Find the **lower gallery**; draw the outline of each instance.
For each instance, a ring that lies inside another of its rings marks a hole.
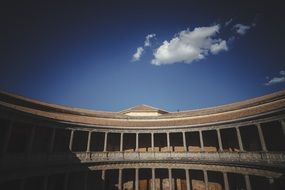
[[[261,190],[285,190],[285,91],[280,91],[272,94],[236,103],[211,108],[178,112],[170,112],[145,105],[141,105],[118,112],[105,112],[66,107],[42,102],[3,92],[0,93],[0,189],[7,190],[123,190]]]

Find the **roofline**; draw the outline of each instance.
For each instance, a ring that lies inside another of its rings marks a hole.
[[[171,113],[167,111],[159,108],[154,107],[149,105],[144,104],[140,104],[135,106],[134,106],[123,110],[118,112],[119,113],[125,113],[123,114],[128,113],[133,111],[131,110],[139,106],[144,106],[154,109],[152,110],[139,110],[137,111],[136,109],[136,112],[150,112],[157,111],[159,113]]]
[[[285,110],[285,89],[271,94],[230,104],[208,108],[176,112],[171,112],[156,116],[129,116],[120,112],[106,112],[76,108],[47,103],[5,92],[0,92],[0,108],[8,108],[8,109],[36,115],[60,121],[70,122],[94,125],[109,126],[115,125],[118,126],[143,126],[147,127],[152,125],[153,126],[187,125],[196,124],[208,123],[220,121],[227,121],[256,115],[276,110]]]

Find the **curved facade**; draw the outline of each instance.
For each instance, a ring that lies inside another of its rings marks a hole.
[[[118,112],[103,112],[72,108],[40,102],[4,92],[0,93],[0,180],[0,189],[9,189],[76,190],[81,189],[85,190],[98,189],[107,190],[111,189],[130,190],[198,190],[202,189],[211,190],[226,190],[285,189],[285,90],[268,95],[232,104],[205,109],[179,112],[169,112],[146,105],[142,105]]]

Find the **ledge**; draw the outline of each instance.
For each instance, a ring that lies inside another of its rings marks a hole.
[[[244,167],[259,168],[269,167],[285,169],[285,152],[230,152],[232,153],[224,152],[207,153],[175,152],[105,152],[92,152],[88,153],[84,152],[78,152],[74,153],[61,153],[48,155],[41,154],[28,156],[17,154],[6,155],[2,160],[2,164],[1,168],[4,170],[12,170],[16,168],[30,167],[47,166],[54,165],[79,164],[85,163],[87,164],[107,162],[113,163],[136,162],[168,162],[175,161],[175,163],[185,162],[188,163],[196,163],[225,165],[244,166]]]

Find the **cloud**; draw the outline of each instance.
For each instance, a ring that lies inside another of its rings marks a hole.
[[[141,57],[143,52],[144,52],[144,48],[142,47],[138,47],[136,51],[137,52],[133,54],[132,62],[133,60],[133,62],[138,61],[139,61]],[[151,44],[151,39],[155,37],[157,35],[153,33],[152,34],[148,34],[145,38],[144,45],[144,47],[149,47],[153,44]]]
[[[208,56],[212,55],[216,55],[223,51],[228,51],[230,46],[239,38],[247,33],[247,31],[256,26],[256,18],[252,23],[247,25],[239,23],[238,24],[234,23],[234,19],[231,18],[223,24],[216,24],[211,26],[205,27],[197,27],[192,30],[187,29],[179,32],[174,35],[172,39],[166,40],[155,49],[151,46],[153,46],[152,42],[155,38],[157,34],[151,33],[145,36],[144,44],[137,48],[136,52],[133,55],[132,61],[134,62],[140,60],[145,51],[149,48],[153,51],[153,57],[150,64],[157,65],[180,63],[190,63],[204,59]],[[221,38],[227,37],[226,40]],[[227,33],[231,30],[231,34]],[[284,73],[285,76],[285,70]]]
[[[285,82],[285,71],[283,70],[282,70],[278,73],[281,75],[277,77],[273,77],[272,79],[267,78],[269,81],[266,83],[264,84],[267,86],[273,85],[274,84],[281,83]]]
[[[282,83],[285,82],[285,77],[283,76],[279,77],[275,77],[270,80],[266,83],[264,84],[268,86],[271,85],[278,83]]]
[[[151,39],[155,37],[157,35],[153,33],[154,34],[148,34],[146,37],[144,44],[145,47],[147,47],[151,46]]]
[[[215,25],[208,27],[198,27],[191,31],[189,29],[181,31],[176,35],[169,41],[164,41],[162,45],[155,50],[153,54],[155,58],[151,62],[152,64],[157,65],[178,63],[179,62],[190,63],[194,61],[204,59],[209,53],[216,54],[220,52],[220,51],[224,51],[228,50],[226,41],[218,38],[214,38],[220,29],[220,25]]]
[[[251,27],[250,25],[236,24],[234,25],[233,28],[236,32],[238,34],[242,35],[246,34],[247,31],[253,26],[255,26],[255,23],[253,23]]]
[[[138,47],[136,52],[137,53],[133,54],[133,58],[132,61],[136,61],[140,60],[141,57],[144,50],[142,47]]]
[[[227,43],[225,40],[222,40],[221,42],[213,44],[212,46],[211,44],[210,50],[212,54],[218,54],[219,52],[225,50],[223,51],[227,51],[228,50]]]
[[[233,19],[232,18],[230,19],[225,22],[225,26],[227,26],[232,23]]]

